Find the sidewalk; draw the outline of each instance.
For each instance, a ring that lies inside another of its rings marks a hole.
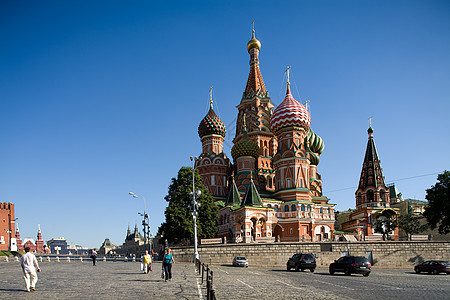
[[[0,299],[26,299],[30,298],[63,299],[108,299],[134,299],[146,297],[155,297],[155,299],[205,299],[206,289],[201,286],[201,278],[196,274],[194,264],[176,263],[173,267],[173,280],[166,282],[161,278],[161,262],[153,263],[153,272],[147,275],[140,271],[140,263],[126,262],[109,262],[97,261],[96,266],[92,266],[92,261],[78,262],[40,262],[41,270],[35,292],[25,293],[25,284],[22,271],[19,262],[0,262]]]

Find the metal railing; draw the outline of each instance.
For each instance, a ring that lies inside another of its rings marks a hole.
[[[203,263],[198,259],[196,259],[195,265],[197,273],[202,277],[201,283],[202,285],[206,283],[206,299],[209,300],[216,300],[214,287],[213,286],[213,272],[209,267],[209,266]]]

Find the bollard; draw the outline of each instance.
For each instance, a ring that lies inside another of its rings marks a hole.
[[[51,260],[49,256],[47,256],[47,261],[50,262]]]
[[[39,258],[40,263],[41,262],[43,262],[43,259],[41,255]]]
[[[5,261],[8,262],[9,260],[8,256],[5,256]]]
[[[106,262],[106,257],[103,257],[103,261]]]
[[[70,257],[68,255],[67,259],[67,262],[70,262]]]
[[[135,262],[136,261],[136,257],[133,256],[132,261]]]
[[[80,256],[80,261],[82,264],[83,260],[83,257]]]
[[[56,258],[57,263],[58,262],[60,261],[60,260],[58,256]]]

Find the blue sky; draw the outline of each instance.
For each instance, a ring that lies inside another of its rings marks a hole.
[[[208,111],[208,94],[210,86],[214,86],[214,108],[227,126],[225,152],[229,157],[235,130],[236,108],[244,91],[249,69],[246,44],[251,37],[251,23],[254,18],[257,38],[261,41],[260,65],[265,84],[275,105],[280,104],[285,94],[284,71],[290,64],[293,96],[300,102],[310,101],[312,129],[324,139],[325,147],[318,170],[322,175],[325,195],[342,211],[355,206],[354,193],[358,182],[367,141],[368,117],[373,116],[374,136],[386,180],[395,183],[405,198],[425,199],[425,190],[435,183],[437,174],[450,168],[448,122],[450,107],[450,1],[287,1],[276,4],[271,1],[5,1],[0,4],[0,174],[0,202],[15,202],[21,236],[35,238],[40,223],[44,240],[65,236],[69,243],[98,248],[107,236],[115,244],[123,244],[128,224],[132,228],[141,220],[137,213],[143,210],[143,200],[129,197],[129,190],[145,197],[153,234],[164,219],[165,197],[171,180],[182,166],[190,166],[189,156],[198,156],[202,150],[196,127]]]

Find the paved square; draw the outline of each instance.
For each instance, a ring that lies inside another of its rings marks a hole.
[[[153,263],[153,272],[144,275],[140,270],[140,263],[117,261],[119,262],[104,262],[100,260],[95,267],[90,260],[82,263],[78,261],[40,262],[41,271],[38,275],[39,279],[36,286],[37,291],[26,293],[22,270],[18,262],[0,262],[0,299],[26,299],[30,298],[55,299],[135,299],[149,297],[155,299],[205,299],[206,289],[200,286],[201,278],[196,274],[194,264],[188,264],[178,263],[173,265],[173,280],[166,282],[161,278],[161,263]]]

